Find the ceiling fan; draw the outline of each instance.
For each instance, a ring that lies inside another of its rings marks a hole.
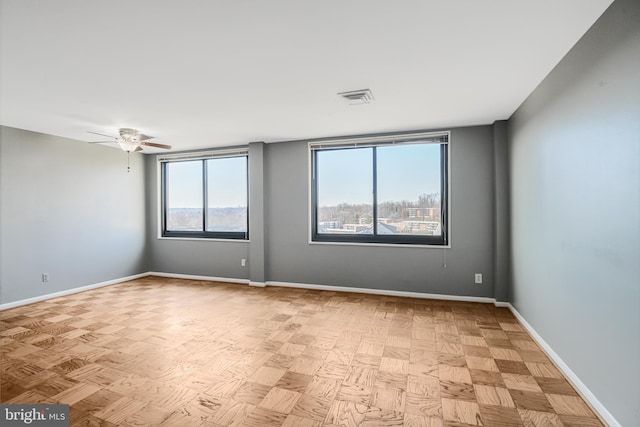
[[[142,151],[144,147],[152,147],[170,150],[171,149],[171,145],[149,142],[153,137],[140,133],[138,130],[129,128],[121,128],[119,131],[119,137],[88,131],[89,133],[106,137],[113,139],[113,141],[103,141],[89,142],[92,143],[111,143],[116,142],[122,150],[128,153]]]

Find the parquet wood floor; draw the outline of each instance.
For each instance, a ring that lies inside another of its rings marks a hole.
[[[599,420],[508,310],[485,304],[416,299],[272,287],[254,288],[242,285],[150,277],[62,297],[0,312],[1,403],[62,403],[71,404],[71,426],[277,426],[296,427],[345,426],[377,427],[392,426],[602,426]]]

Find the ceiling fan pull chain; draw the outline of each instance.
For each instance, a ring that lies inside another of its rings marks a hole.
[[[127,172],[130,173],[130,153],[131,152],[127,151]]]

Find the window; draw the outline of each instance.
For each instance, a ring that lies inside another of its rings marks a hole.
[[[310,143],[312,167],[312,217],[311,232],[313,241],[327,242],[383,243],[434,245],[448,245],[448,151],[449,133],[418,134],[358,140]]]
[[[184,237],[234,239],[248,239],[248,156],[245,150],[237,152],[211,153],[197,157],[158,157],[161,163],[162,203],[162,237]]]

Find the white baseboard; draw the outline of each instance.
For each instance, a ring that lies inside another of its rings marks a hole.
[[[492,303],[500,307],[507,307],[509,303],[497,302],[494,298],[484,297],[462,296],[440,294],[433,294],[414,292],[364,288],[324,285],[289,282],[274,281],[258,282],[244,279],[204,276],[156,272],[149,272],[148,275],[181,279],[211,281],[247,284],[254,287],[264,287],[271,286],[330,291],[359,293],[379,295],[443,300],[467,302]]]
[[[265,287],[268,285],[264,282],[260,282],[250,281],[249,284],[249,286],[258,287]]]
[[[311,284],[275,281],[257,282],[246,279],[207,276],[160,272],[152,271],[135,275],[77,288],[0,305],[0,310],[7,309],[40,301],[87,290],[149,276],[153,276],[182,279],[245,284],[256,287],[274,286],[340,292],[347,292],[391,296],[468,302],[492,303],[499,307],[508,307],[510,303],[497,302],[494,298],[484,297],[462,296],[451,295],[377,289]]]
[[[49,299],[68,295],[89,290],[124,282],[148,276],[150,273],[142,273],[138,274],[116,279],[80,287],[57,292],[21,300],[11,302],[3,304],[0,304],[0,311],[34,303]]]
[[[554,363],[587,402],[601,419],[603,421],[611,427],[621,427],[621,425],[580,379],[550,346],[510,303],[502,303],[509,308],[514,315],[542,348],[547,355]]]
[[[501,302],[496,300],[494,303],[496,307],[511,308],[511,304],[507,302]]]
[[[494,298],[484,297],[462,296],[439,294],[433,294],[414,292],[377,289],[323,285],[295,283],[291,282],[267,281],[266,286],[272,286],[298,288],[306,289],[330,291],[360,293],[378,295],[416,298],[425,299],[431,299],[455,301],[467,302],[494,303],[496,302]]]
[[[191,275],[185,274],[180,274],[160,272],[149,272],[146,274],[153,276],[182,279],[193,280],[211,281],[220,282],[233,283],[250,284],[250,281],[247,279],[227,278],[208,276]]]
[[[159,272],[146,272],[138,274],[89,285],[84,286],[25,299],[2,304],[0,304],[0,311],[34,303],[46,300],[85,291],[137,279],[153,275],[154,276],[195,280],[211,281],[233,283],[249,284],[249,280],[245,279],[226,278],[207,276],[190,275]]]

